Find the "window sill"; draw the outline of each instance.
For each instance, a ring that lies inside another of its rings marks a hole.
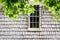
[[[40,31],[41,33],[42,29],[40,28],[28,28],[27,32],[28,31]]]

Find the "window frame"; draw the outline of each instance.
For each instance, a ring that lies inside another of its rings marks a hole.
[[[41,31],[41,16],[40,12],[41,14],[40,7],[40,3],[34,5],[39,5],[39,28],[30,28],[30,15],[28,15],[28,31]]]

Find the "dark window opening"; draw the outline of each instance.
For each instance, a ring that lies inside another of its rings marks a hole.
[[[34,13],[31,13],[30,16],[30,28],[39,28],[39,5],[35,5],[34,7],[35,9]]]

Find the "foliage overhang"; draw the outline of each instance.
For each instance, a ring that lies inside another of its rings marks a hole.
[[[1,2],[3,6],[2,9],[4,10],[4,14],[10,18],[14,18],[12,19],[17,18],[17,16],[23,13],[24,11],[25,14],[29,14],[33,12],[34,12],[34,5],[33,4],[29,4],[29,1],[31,0],[0,0],[0,2]],[[52,16],[58,20],[60,20],[60,0],[34,0],[32,1],[39,2],[40,2],[44,4],[49,10],[50,11],[52,12],[54,16]]]

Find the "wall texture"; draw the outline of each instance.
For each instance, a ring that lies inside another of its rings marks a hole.
[[[11,20],[8,17],[4,16],[4,14],[3,11],[0,11],[0,40],[60,40],[60,22],[52,18],[53,15],[52,15],[52,13],[47,10],[44,7],[42,8],[42,7],[40,8],[41,22],[42,25],[41,25],[42,31],[41,32],[29,32],[27,30],[28,29],[28,16],[21,15],[18,17],[18,20]],[[43,10],[44,9],[44,10]]]

